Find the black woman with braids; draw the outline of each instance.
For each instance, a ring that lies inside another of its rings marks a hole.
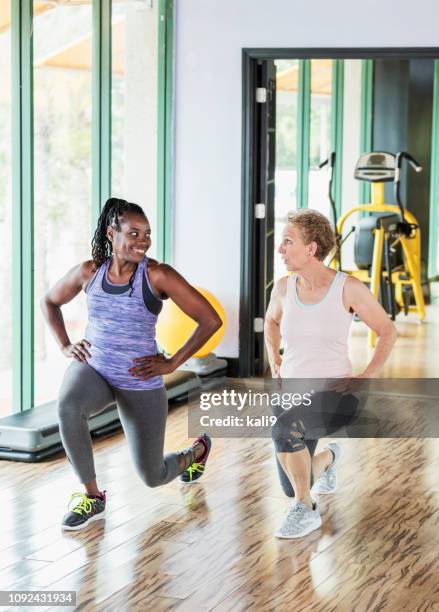
[[[141,206],[111,197],[102,211],[92,242],[92,259],[78,264],[52,287],[41,302],[45,318],[63,354],[73,360],[66,371],[58,399],[58,412],[61,438],[69,461],[86,491],[72,495],[71,509],[63,518],[62,527],[68,530],[81,529],[91,521],[104,517],[107,491],[100,491],[96,479],[91,439],[86,419],[116,401],[120,418],[138,474],[147,485],[153,487],[165,484],[178,476],[184,482],[192,482],[202,475],[211,446],[211,440],[207,434],[198,438],[189,448],[163,456],[163,448],[168,405],[162,376],[173,371],[195,353],[222,324],[221,319],[204,297],[170,266],[148,258],[146,254],[151,244],[151,228]],[[198,323],[196,330],[180,350],[168,359],[158,353],[155,338],[155,325],[164,299],[172,299],[184,312]],[[87,294],[88,324],[84,338],[79,342],[70,342],[60,307],[73,299],[82,289]]]

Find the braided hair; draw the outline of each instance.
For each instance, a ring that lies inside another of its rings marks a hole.
[[[107,229],[110,225],[117,231],[121,232],[120,217],[125,213],[134,213],[146,217],[143,209],[138,205],[119,198],[109,198],[106,203],[99,217],[96,229],[92,241],[92,257],[94,265],[96,269],[102,265],[112,254],[112,245],[107,236]],[[136,267],[129,281],[129,285],[131,289],[129,296],[131,296],[134,288],[133,282],[137,267]]]

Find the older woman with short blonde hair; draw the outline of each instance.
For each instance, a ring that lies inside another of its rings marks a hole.
[[[327,218],[316,210],[302,209],[289,214],[282,235],[282,240],[278,250],[290,274],[277,281],[273,289],[265,320],[265,340],[273,377],[286,378],[332,378],[349,379],[354,376],[348,353],[349,330],[354,312],[378,335],[378,342],[372,358],[364,370],[355,378],[373,378],[378,374],[391,351],[396,339],[396,328],[382,307],[365,285],[354,277],[326,266],[325,261],[335,246],[335,235]],[[318,440],[306,440],[299,430],[292,443],[291,438],[273,436],[282,487],[286,495],[295,499],[275,535],[282,538],[299,538],[321,527],[321,518],[318,507],[310,493],[333,493],[336,485],[336,466],[341,453],[341,445],[331,441],[320,453],[314,454]],[[284,349],[282,357],[280,353],[281,338]]]

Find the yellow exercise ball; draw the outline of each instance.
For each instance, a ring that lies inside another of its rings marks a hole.
[[[198,324],[187,315],[170,299],[164,301],[162,310],[158,318],[156,330],[158,343],[167,353],[172,355],[181,348],[192,334]],[[196,287],[197,290],[205,297],[221,318],[223,325],[215,333],[192,357],[206,357],[218,345],[224,335],[226,319],[224,310],[218,300],[208,291],[202,288]]]

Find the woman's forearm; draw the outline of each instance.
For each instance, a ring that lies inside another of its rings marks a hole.
[[[268,355],[270,365],[273,371],[273,365],[279,356],[280,342],[281,344],[280,326],[276,323],[272,321],[266,321],[264,327],[264,337]]]
[[[380,335],[377,342],[372,359],[367,366],[361,376],[370,377],[374,377],[379,373],[390,354],[397,338],[397,333],[394,328]]]
[[[218,319],[212,319],[212,320],[200,323],[188,340],[170,359],[176,368],[183,364],[199,350],[222,325],[222,320],[218,317]]]
[[[70,344],[71,343],[66,330],[61,307],[47,301],[45,297],[40,302],[44,317],[56,341],[61,348]]]

